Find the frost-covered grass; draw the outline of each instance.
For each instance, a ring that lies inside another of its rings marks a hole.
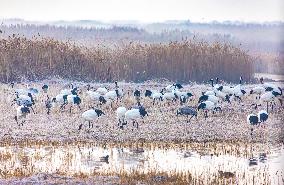
[[[22,140],[68,141],[90,141],[103,142],[107,141],[120,142],[143,140],[148,141],[219,141],[241,141],[246,142],[250,141],[250,126],[246,123],[246,118],[249,113],[258,113],[250,105],[255,101],[254,96],[246,96],[241,104],[235,101],[231,104],[225,103],[220,104],[224,112],[215,114],[209,113],[209,118],[205,119],[202,112],[199,112],[197,119],[193,118],[190,123],[186,123],[186,118],[181,116],[176,117],[176,110],[180,107],[179,103],[166,102],[153,106],[151,100],[143,96],[141,101],[150,115],[144,118],[144,123],[139,121],[139,129],[134,128],[131,123],[123,130],[118,128],[115,110],[119,106],[125,106],[129,108],[136,103],[133,94],[135,88],[141,89],[144,95],[145,89],[155,89],[159,90],[169,83],[148,82],[142,83],[128,83],[120,82],[119,85],[124,91],[125,95],[121,102],[114,102],[112,108],[104,106],[100,108],[107,114],[94,122],[94,128],[89,129],[87,123],[85,123],[82,130],[78,131],[78,126],[83,120],[81,117],[82,112],[89,109],[90,106],[97,106],[87,101],[86,93],[86,83],[74,83],[80,87],[82,93],[78,95],[82,98],[82,111],[74,107],[73,112],[70,114],[67,107],[66,111],[61,111],[57,108],[52,109],[50,115],[47,115],[44,103],[46,99],[46,94],[41,93],[35,106],[36,114],[29,114],[23,126],[19,127],[15,122],[14,117],[16,113],[15,106],[11,106],[11,102],[13,98],[13,89],[4,84],[1,85],[0,90],[1,101],[0,104],[0,141],[11,140],[15,141]],[[256,127],[253,137],[253,141],[262,141],[267,140],[273,142],[279,142],[283,141],[283,108],[278,103],[274,111],[269,113],[269,118],[266,124],[266,128],[260,127]],[[68,82],[56,80],[44,81],[30,84],[40,89],[44,83],[48,83],[50,87],[48,94],[51,98],[59,93],[61,89],[65,87]],[[184,86],[184,91],[188,91],[194,94],[194,99],[185,105],[196,106],[198,99],[202,91],[212,88],[208,85],[193,84]],[[113,89],[115,84],[104,84],[94,83],[90,85],[95,88],[105,86]],[[20,88],[25,87],[25,85],[17,84],[14,88]],[[253,85],[244,85],[247,90]],[[258,109],[267,109],[264,105]]]

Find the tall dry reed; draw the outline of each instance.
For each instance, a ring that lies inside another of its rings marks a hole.
[[[106,82],[107,81],[122,80],[139,82],[151,79],[166,78],[170,80],[182,82],[195,81],[201,82],[209,80],[209,78],[218,77],[227,81],[236,82],[241,74],[245,80],[251,80],[253,73],[253,59],[244,51],[238,48],[228,44],[200,42],[193,40],[184,40],[180,42],[171,42],[167,44],[154,44],[128,43],[123,45],[110,47],[99,45],[93,48],[82,47],[69,42],[63,42],[48,38],[36,38],[28,39],[14,35],[5,39],[0,39],[0,81],[4,82],[19,81],[24,78],[28,80],[39,80],[54,77],[58,77],[73,80],[80,80],[89,81],[93,80]]]

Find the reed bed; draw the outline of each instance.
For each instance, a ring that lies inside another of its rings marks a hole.
[[[211,44],[194,40],[185,40],[178,42],[171,42],[167,44],[144,44],[132,42],[117,46],[107,47],[103,45],[99,45],[93,48],[89,48],[76,45],[70,42],[63,42],[49,38],[42,38],[36,37],[29,39],[15,35],[0,40],[0,82],[6,82],[28,80],[37,80],[48,79],[52,77],[56,77],[73,80],[108,82],[120,80],[140,82],[152,79],[166,78],[170,80],[183,82],[196,81],[201,82],[217,76],[227,81],[236,82],[240,75],[249,82],[253,77],[253,58],[249,56],[246,52],[229,44],[223,44],[216,42]]]
[[[262,54],[256,53],[253,54],[251,55],[255,57],[254,66],[255,72],[260,73],[264,72],[266,73],[282,75],[284,74],[284,53],[283,51],[276,54],[272,53],[260,53]]]

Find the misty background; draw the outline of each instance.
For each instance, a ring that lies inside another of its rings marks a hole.
[[[248,1],[242,0],[238,1],[232,0],[206,0],[196,1],[176,0],[178,1],[168,0],[162,1],[136,0],[132,1],[128,0],[117,1],[111,0],[101,1],[81,0],[83,1],[71,0],[50,1],[40,0],[0,0],[0,39],[6,39],[13,36],[24,37],[30,39],[48,38],[70,43],[81,47],[94,48],[100,46],[110,48],[114,48],[118,46],[125,46],[132,43],[145,44],[168,44],[172,42],[182,42],[187,40],[196,42],[200,42],[228,44],[238,47],[250,55],[253,59],[254,72],[284,74],[284,17],[280,10],[284,9],[284,3],[280,0],[252,0]]]

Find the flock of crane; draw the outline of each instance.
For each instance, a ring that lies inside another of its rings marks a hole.
[[[187,106],[186,104],[196,97],[191,92],[183,91],[183,86],[178,83],[171,84],[160,90],[148,89],[144,92],[136,88],[131,94],[127,94],[119,87],[116,81],[113,90],[110,90],[106,87],[100,87],[96,89],[87,84],[86,91],[83,91],[84,88],[78,87],[74,87],[72,83],[69,88],[63,89],[53,98],[49,97],[48,92],[50,87],[45,83],[40,90],[35,88],[23,88],[19,89],[15,88],[15,83],[11,83],[11,87],[15,93],[15,97],[12,103],[17,105],[16,110],[15,120],[19,126],[23,124],[27,115],[32,112],[35,113],[33,108],[37,101],[37,96],[41,93],[46,95],[45,107],[48,115],[50,114],[52,109],[57,109],[64,110],[68,104],[70,107],[70,114],[72,111],[72,107],[76,106],[81,110],[82,99],[81,94],[84,94],[86,97],[85,101],[92,105],[90,109],[82,113],[82,117],[84,121],[89,123],[89,128],[93,127],[92,122],[101,116],[106,114],[100,107],[107,105],[106,107],[111,107],[114,102],[123,102],[123,98],[126,96],[132,96],[135,98],[136,104],[127,109],[125,106],[121,106],[116,109],[116,114],[118,122],[118,127],[122,129],[128,124],[131,123],[138,129],[138,121],[149,114],[148,113],[142,102],[142,97],[148,98],[152,99],[152,106],[164,102],[179,104],[181,105],[176,108],[176,115],[183,115],[187,117],[187,122],[190,122],[191,118],[196,117],[199,111],[203,111],[206,120],[209,111],[215,112],[222,111],[222,109],[219,105],[223,102],[227,102],[229,104],[233,101],[237,101],[241,102],[244,96],[255,95],[255,102],[251,106],[256,109],[258,107],[266,103],[266,110],[261,110],[256,114],[249,114],[247,117],[247,121],[250,125],[254,126],[266,121],[268,118],[268,110],[270,106],[272,110],[278,101],[282,107],[283,98],[282,89],[276,85],[271,83],[263,83],[263,79],[260,80],[261,83],[250,89],[245,89],[242,81],[242,77],[240,77],[240,84],[233,86],[222,85],[217,77],[216,80],[210,79],[211,87],[208,91],[202,92],[198,98],[198,102],[197,106]],[[83,128],[83,123],[79,125],[79,130]]]

